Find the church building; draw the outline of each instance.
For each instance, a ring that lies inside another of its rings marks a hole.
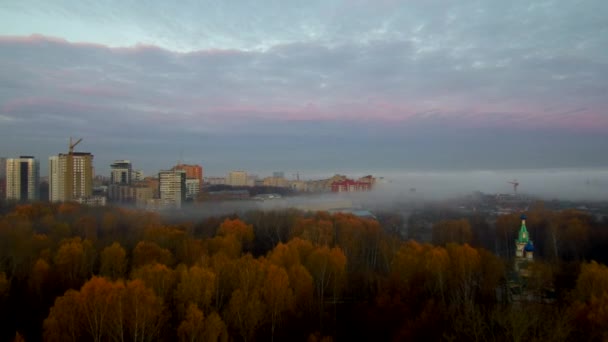
[[[533,241],[529,238],[529,234],[526,227],[526,215],[522,213],[521,218],[521,226],[518,234],[518,238],[515,240],[516,250],[516,259],[522,259],[533,260],[534,248]]]

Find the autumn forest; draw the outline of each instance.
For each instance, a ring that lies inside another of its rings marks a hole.
[[[294,210],[254,211],[245,214],[194,220],[120,208],[96,208],[77,205],[40,203],[2,207],[0,226],[0,341],[253,341],[414,340],[525,341],[607,340],[608,316],[608,224],[576,210],[548,211],[539,202],[528,214],[528,225],[538,251],[524,278],[513,273],[513,243],[519,229],[519,215],[504,215],[491,224],[478,217],[452,217],[433,221],[432,244],[404,238],[397,228],[405,223],[397,214],[379,213],[376,220],[360,218],[348,214],[308,213]]]

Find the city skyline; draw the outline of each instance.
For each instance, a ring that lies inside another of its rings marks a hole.
[[[238,168],[264,173],[280,170],[312,174],[316,173],[415,170],[486,170],[518,168],[605,167],[608,162],[602,155],[608,146],[608,67],[608,24],[602,19],[608,4],[599,0],[580,3],[512,1],[507,3],[463,1],[453,5],[438,1],[341,1],[269,3],[263,6],[242,2],[182,2],[178,7],[155,0],[143,9],[119,2],[24,1],[0,4],[0,92],[0,156],[34,155],[41,160],[67,149],[68,136],[84,137],[82,149],[96,154],[95,165],[100,174],[109,174],[109,165],[116,159],[129,159],[149,175],[179,162],[204,165],[207,175],[221,175]]]

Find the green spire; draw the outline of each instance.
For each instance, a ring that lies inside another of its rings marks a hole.
[[[519,243],[527,243],[529,240],[529,235],[527,229],[526,230],[525,220],[522,220],[522,224],[520,229],[517,241]]]

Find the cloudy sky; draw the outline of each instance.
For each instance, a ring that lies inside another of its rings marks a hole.
[[[203,164],[208,175],[221,175],[229,169],[245,169],[263,175],[276,169],[305,175],[375,171],[426,170],[491,170],[517,168],[585,167],[608,166],[608,2],[603,0],[539,1],[521,0],[499,1],[380,0],[306,1],[145,1],[0,1],[0,156],[35,155],[44,162],[49,155],[66,151],[69,136],[85,138],[78,149],[94,153],[97,172],[106,173],[113,159],[130,159],[149,175],[178,161]]]

